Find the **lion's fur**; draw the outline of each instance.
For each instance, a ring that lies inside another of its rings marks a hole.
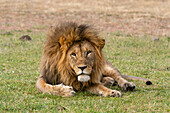
[[[105,42],[103,39],[99,37],[97,32],[92,28],[90,26],[84,25],[78,25],[75,23],[62,23],[62,24],[55,25],[57,26],[51,28],[47,36],[47,37],[44,48],[43,49],[43,53],[41,63],[41,74],[47,83],[51,84],[55,84],[64,83],[65,85],[72,86],[75,90],[79,90],[92,84],[96,83],[100,83],[101,78],[105,63],[105,60],[102,51],[103,46],[104,48]],[[86,40],[92,44],[92,45],[95,49],[95,61],[92,72],[90,81],[82,83],[78,82],[76,78],[75,73],[71,68],[68,63],[67,58],[66,60],[67,52],[70,47],[74,46],[74,43],[83,41]]]

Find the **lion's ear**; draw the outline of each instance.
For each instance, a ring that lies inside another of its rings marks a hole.
[[[100,37],[97,41],[97,44],[96,44],[99,50],[102,50],[105,44],[105,40],[101,38]]]
[[[100,44],[100,49],[102,49],[105,45],[105,39],[101,39]]]
[[[96,37],[98,38],[93,38],[89,41],[94,45],[100,50],[102,50],[105,44],[105,40],[101,38],[100,38]]]
[[[101,57],[101,51],[105,44],[105,40],[101,38],[99,38],[96,43],[94,47],[96,50],[98,55]]]
[[[64,39],[61,37],[60,37],[59,42],[60,48],[63,44],[64,46]]]

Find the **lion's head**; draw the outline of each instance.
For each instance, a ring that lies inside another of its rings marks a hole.
[[[55,27],[51,28],[51,29],[47,37],[47,39],[44,47],[42,60],[41,63],[41,73],[48,83],[53,84],[63,83],[67,85],[73,86],[74,89],[78,90],[83,87],[85,87],[90,84],[97,83],[99,83],[101,79],[103,68],[105,62],[104,57],[102,53],[102,48],[104,47],[105,41],[101,38],[99,37],[97,32],[89,26],[85,25],[78,25],[74,23],[63,23],[65,24],[60,24]]]
[[[83,82],[88,81],[90,80],[90,76],[92,73],[95,60],[95,49],[91,44],[91,43],[85,40],[84,41],[78,42],[74,44],[73,44],[72,48],[71,46],[67,53],[67,60],[71,68],[75,73],[75,76],[78,76],[78,81]]]

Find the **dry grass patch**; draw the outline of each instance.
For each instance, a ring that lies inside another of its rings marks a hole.
[[[49,26],[54,23],[52,22],[59,21],[74,21],[82,23],[88,23],[94,25],[103,31],[108,32],[112,32],[119,31],[123,32],[127,34],[134,34],[141,35],[146,34],[158,37],[159,35],[164,36],[170,36],[169,29],[170,31],[170,9],[169,11],[170,1],[168,0],[141,0],[137,1],[133,0],[128,0],[124,1],[120,0],[94,0],[92,1],[88,0],[84,1],[80,0],[74,0],[71,2],[68,0],[47,0],[42,2],[41,0],[29,0],[31,1],[23,0],[1,0],[0,3],[1,4],[0,11],[0,21],[1,29],[7,30],[22,29],[31,29],[35,30],[42,31],[42,29],[37,29],[34,27],[40,25]]]

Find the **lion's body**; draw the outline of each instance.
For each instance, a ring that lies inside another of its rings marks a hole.
[[[88,28],[89,29],[84,30],[86,26],[80,26],[78,27],[75,23],[71,23],[67,25],[58,26],[55,28],[51,29],[51,30],[48,35],[44,48],[43,53],[41,64],[41,75],[43,75],[46,79],[48,84],[57,84],[62,83],[69,86],[73,86],[73,88],[77,90],[82,89],[82,83],[78,82],[78,81],[73,70],[71,69],[67,59],[67,53],[70,48],[76,48],[78,49],[80,44],[84,42],[80,40],[88,40],[92,42],[98,46],[104,46],[104,42],[103,39],[99,39],[97,35],[92,32],[92,30]],[[83,84],[87,87],[88,84],[95,83],[99,83],[101,79],[103,67],[105,62],[104,63],[104,59],[103,54],[100,54],[100,58],[97,52],[94,58],[96,58],[95,63],[95,71],[91,74],[91,78],[89,82]],[[83,43],[85,44],[84,45],[88,43],[87,41]],[[72,44],[76,42],[77,46],[74,44]],[[96,39],[92,38],[96,36]]]
[[[105,96],[118,96],[122,95],[118,91],[109,89],[102,85],[101,81],[107,81],[112,83],[114,79],[122,89],[127,90],[131,89],[132,91],[135,87],[134,83],[129,82],[122,78],[118,70],[115,69],[111,64],[106,61],[102,52],[102,48],[104,47],[105,43],[103,39],[99,37],[97,32],[89,26],[83,25],[78,25],[74,23],[66,23],[64,24],[60,24],[55,27],[51,28],[49,33],[48,33],[43,52],[41,63],[41,74],[36,84],[38,90],[44,93],[48,92],[54,95],[60,95],[64,97],[71,96],[75,94],[74,90],[86,90],[91,92],[97,94]],[[80,78],[85,77],[89,79],[86,81],[79,81],[84,79],[77,80]],[[104,74],[107,78],[102,78]]]

